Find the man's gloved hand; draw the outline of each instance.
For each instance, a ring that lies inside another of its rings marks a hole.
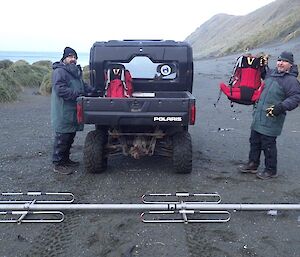
[[[282,104],[281,103],[279,104],[270,106],[270,107],[266,109],[266,116],[271,117],[277,116],[283,113],[284,111]]]
[[[273,112],[274,108],[274,105],[270,106],[270,107],[266,109],[266,116],[269,117],[273,117],[274,116]]]

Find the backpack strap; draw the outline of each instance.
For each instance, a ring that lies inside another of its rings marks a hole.
[[[236,77],[236,72],[238,68],[242,67],[243,56],[241,56],[237,58],[235,65],[233,69],[231,77],[230,77],[228,85],[229,85],[231,93],[232,95],[232,88],[233,86],[236,82],[235,75]],[[217,100],[214,104],[215,108],[220,99],[222,94],[222,90],[220,88]]]
[[[106,92],[110,83],[110,69],[108,69],[105,73],[105,78],[106,76],[105,83],[105,92]]]
[[[220,88],[217,100],[214,104],[214,107],[216,107],[218,102],[219,102],[220,99],[222,94],[222,90]]]

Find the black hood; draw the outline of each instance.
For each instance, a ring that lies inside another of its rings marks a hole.
[[[54,62],[52,66],[53,70],[58,69],[56,68],[61,68],[65,70],[69,73],[75,78],[81,78],[82,74],[82,70],[80,65],[72,64],[65,64],[62,62]]]
[[[290,74],[296,76],[294,77],[298,77],[299,73],[298,70],[298,66],[294,64],[291,69]]]

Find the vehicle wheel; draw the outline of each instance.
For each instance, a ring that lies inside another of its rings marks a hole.
[[[90,131],[87,135],[85,141],[83,153],[83,159],[85,168],[87,172],[92,173],[100,173],[106,170],[107,166],[107,158],[105,150],[105,146],[107,142],[107,134],[105,130],[93,130],[95,131]]]
[[[189,133],[190,132],[184,131],[183,132],[177,133],[173,136],[173,157],[172,155],[173,161],[173,165],[176,173],[191,173],[192,171],[192,148],[191,137]]]

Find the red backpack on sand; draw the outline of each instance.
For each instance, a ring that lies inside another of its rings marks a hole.
[[[241,56],[238,58],[228,85],[224,83],[220,83],[220,95],[222,91],[228,98],[231,102],[235,102],[241,104],[247,105],[251,105],[258,101],[265,83],[261,80],[265,73],[266,60],[264,56],[258,57],[254,57],[250,55],[246,56]]]
[[[118,98],[131,97],[133,92],[132,79],[132,78],[129,71],[125,69],[125,66],[121,64],[110,64],[107,69],[105,73],[106,86],[105,87],[105,96],[107,97]]]

